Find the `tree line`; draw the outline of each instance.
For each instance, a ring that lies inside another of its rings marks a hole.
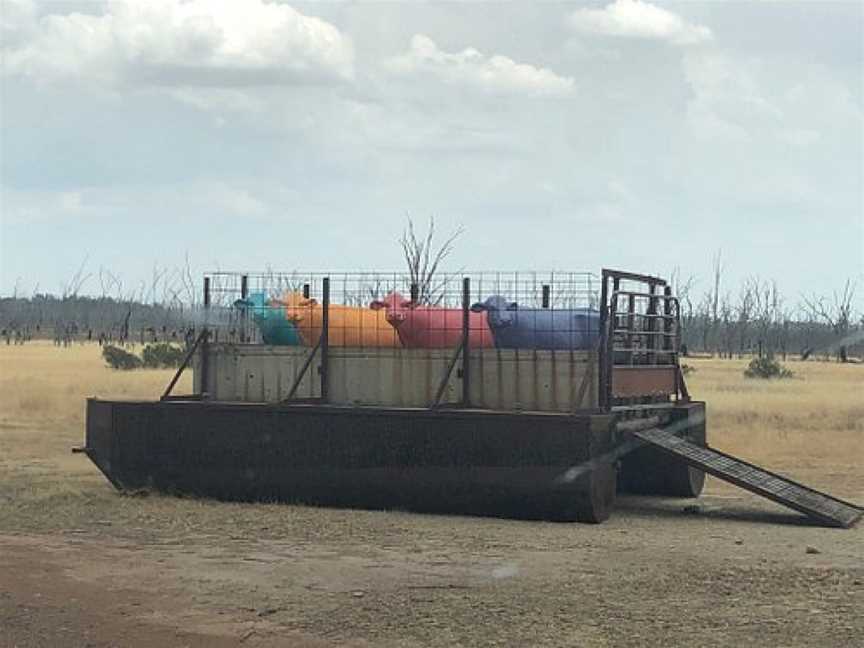
[[[116,343],[182,340],[188,328],[194,325],[190,307],[182,304],[148,304],[137,301],[119,301],[110,297],[73,296],[64,298],[51,295],[39,294],[28,298],[16,297],[0,298],[0,335],[5,343],[22,343],[32,339],[53,339],[57,342],[67,344],[73,341],[102,341]]]
[[[774,281],[749,278],[735,291],[721,292],[722,284],[718,283],[701,295],[694,295],[691,282],[675,276],[675,291],[679,298],[683,345],[688,353],[706,353],[724,357],[739,357],[752,354],[811,357],[834,357],[840,360],[864,356],[864,316],[854,308],[855,286],[851,281],[845,282],[837,291],[826,297],[805,296],[793,306],[788,305]],[[0,297],[0,332],[7,342],[40,338],[58,341],[84,340],[118,342],[183,341],[189,328],[195,326],[197,305],[179,302],[152,303],[109,297],[38,295],[30,297]]]
[[[38,285],[30,297],[20,296],[17,283],[10,297],[0,297],[0,336],[6,344],[23,343],[31,339],[53,339],[56,344],[68,345],[73,341],[94,341],[123,344],[139,342],[182,341],[194,330],[196,309],[200,307],[200,294],[187,257],[183,266],[171,268],[154,265],[150,280],[131,286],[126,285],[120,276],[103,267],[94,272],[87,271],[89,257],[85,257],[78,269],[60,285],[59,294],[40,292]],[[97,291],[98,295],[83,295],[84,287]]]
[[[856,298],[856,284],[849,278],[828,295],[803,294],[791,299],[782,294],[776,281],[755,276],[746,277],[735,289],[727,289],[724,283],[724,265],[719,251],[713,259],[710,287],[699,295],[694,290],[695,279],[691,276],[683,277],[677,270],[672,277],[673,291],[679,298],[683,345],[687,352],[705,353],[722,357],[741,357],[745,355],[780,356],[797,355],[804,359],[816,356],[823,358],[833,357],[844,362],[853,356],[864,357],[864,315]]]
[[[676,270],[671,273],[672,288],[679,301],[683,351],[726,357],[750,355],[768,356],[833,357],[841,361],[864,357],[864,317],[855,282],[848,278],[829,294],[785,296],[775,281],[750,275],[736,287],[726,287],[723,255],[718,251],[713,258],[709,287],[697,294],[695,277]],[[183,341],[194,334],[196,323],[200,324],[201,295],[187,259],[185,265],[172,269],[154,266],[151,279],[128,289],[119,276],[101,267],[97,273],[86,273],[87,259],[61,287],[59,295],[34,292],[30,297],[19,296],[17,288],[11,297],[0,298],[0,332],[7,343],[22,342],[35,337],[52,339],[62,344],[83,340],[117,343]],[[449,255],[462,230],[458,229],[440,245],[434,244],[434,219],[430,219],[427,234],[417,235],[411,219],[400,241],[411,280],[419,285],[423,296],[432,304],[437,289],[436,274],[440,263]],[[99,284],[99,296],[81,295],[84,285]],[[229,329],[223,333],[233,339],[245,339],[245,331]]]

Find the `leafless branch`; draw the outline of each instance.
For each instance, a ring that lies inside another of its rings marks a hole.
[[[436,248],[434,239],[435,235],[435,226],[434,217],[430,217],[428,229],[424,236],[418,236],[414,226],[413,220],[409,216],[408,223],[400,241],[408,271],[408,277],[411,284],[417,286],[417,301],[421,304],[438,304],[443,298],[443,284],[435,279],[442,263],[453,251],[455,242],[464,231],[461,227],[457,228],[441,245]]]

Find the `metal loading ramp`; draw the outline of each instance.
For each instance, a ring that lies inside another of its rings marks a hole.
[[[633,433],[636,437],[679,458],[688,464],[726,481],[807,515],[829,526],[847,528],[853,526],[864,515],[864,510],[852,504],[835,498],[716,450],[696,445],[668,430],[653,428]]]

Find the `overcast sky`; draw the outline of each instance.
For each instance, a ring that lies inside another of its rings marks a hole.
[[[422,221],[434,214],[441,229],[466,228],[450,265],[480,269],[598,270],[603,266],[666,274],[676,265],[707,283],[712,253],[722,248],[730,284],[751,273],[778,280],[786,293],[829,292],[848,277],[864,281],[864,129],[862,125],[862,3],[709,2],[459,3],[287,3],[262,0],[146,0],[103,2],[2,0],[2,53],[0,293],[58,290],[86,256],[91,272],[107,266],[130,284],[149,277],[154,264],[179,265],[188,251],[194,269],[394,269],[402,265],[397,240],[408,213]]]

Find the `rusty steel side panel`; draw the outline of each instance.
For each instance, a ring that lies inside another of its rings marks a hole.
[[[672,395],[677,393],[676,368],[672,366],[657,367],[653,366],[638,366],[628,367],[616,366],[612,372],[612,397],[617,398],[627,398],[645,396],[657,396]]]
[[[320,406],[190,402],[135,403],[91,401],[88,411],[88,454],[119,488],[143,488],[235,500],[280,501],[379,509],[398,508],[423,511],[499,515],[524,518],[576,519],[597,494],[590,472],[573,481],[561,478],[570,467],[608,452],[613,445],[612,418],[607,415],[532,415],[460,410],[432,412],[420,409],[348,408]],[[112,409],[111,434],[91,434],[90,416],[107,407]]]
[[[127,403],[122,410],[123,437],[118,436],[118,409],[114,403],[95,399],[87,399],[86,439],[84,451],[116,488],[123,490],[136,490],[146,488],[151,484],[147,476],[147,470],[152,456],[153,440],[160,426],[158,411],[152,407],[155,403]]]
[[[119,489],[124,488],[114,473],[115,440],[113,418],[114,407],[109,403],[89,398],[86,408],[86,436],[83,450],[112,484]]]

